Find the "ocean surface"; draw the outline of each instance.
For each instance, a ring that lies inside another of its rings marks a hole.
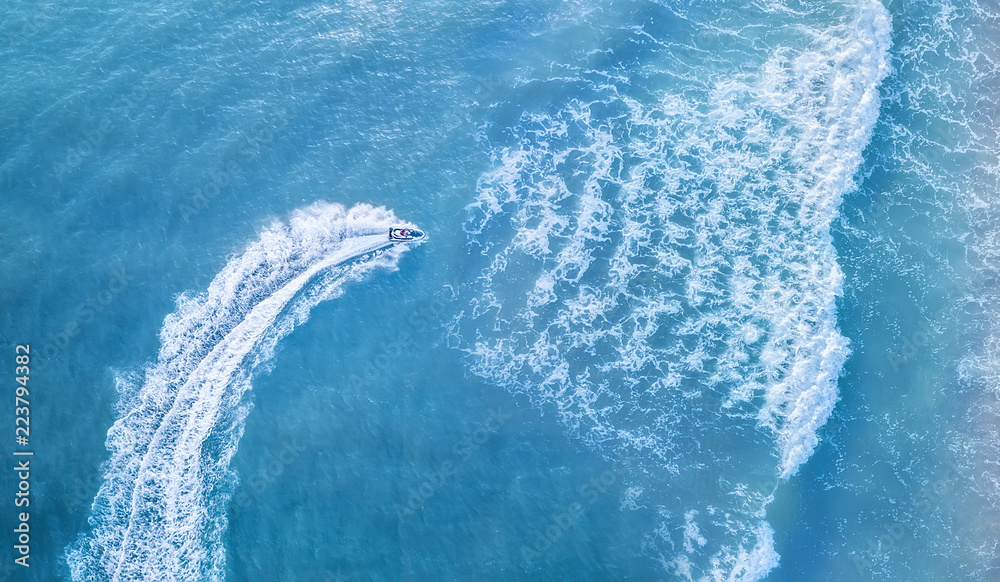
[[[70,3],[10,1],[0,6],[0,346],[4,353],[5,470],[0,475],[0,580],[88,582],[167,581],[851,581],[999,580],[1000,576],[1000,107],[1000,5],[967,1],[612,1],[242,2],[223,0]],[[31,440],[15,441],[16,387],[26,385]],[[417,226],[429,234],[418,244],[391,244],[391,226]],[[30,379],[19,381],[17,345],[30,346]],[[16,545],[26,509],[30,541]],[[11,469],[30,458],[30,478]]]

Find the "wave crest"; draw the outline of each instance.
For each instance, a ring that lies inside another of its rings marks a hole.
[[[486,261],[469,310],[456,324],[473,371],[524,395],[543,410],[555,412],[571,433],[620,459],[634,459],[641,472],[681,480],[692,472],[717,470],[718,499],[691,501],[738,509],[742,525],[718,522],[715,560],[732,565],[730,579],[754,579],[772,567],[739,566],[734,555],[758,556],[762,565],[778,563],[758,524],[777,478],[789,479],[811,454],[837,399],[837,379],[850,349],[837,327],[836,301],[843,281],[830,231],[843,195],[855,187],[854,178],[879,113],[879,85],[889,71],[890,19],[880,3],[868,1],[845,22],[825,29],[801,27],[794,39],[807,38],[806,45],[779,46],[759,65],[722,78],[676,80],[654,103],[637,99],[628,82],[612,81],[600,71],[581,72],[569,82],[593,98],[571,100],[553,112],[523,112],[505,136],[489,135],[495,167],[481,177],[466,227],[471,242],[481,248]],[[678,522],[668,545],[681,547]]]

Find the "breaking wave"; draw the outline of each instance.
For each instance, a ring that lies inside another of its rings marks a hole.
[[[673,64],[645,67],[643,84],[669,76],[655,99],[645,98],[631,86],[641,79],[579,67],[567,78],[521,81],[525,91],[542,82],[571,84],[577,96],[546,111],[523,111],[509,127],[483,129],[494,164],[480,179],[466,228],[472,246],[482,250],[484,265],[467,310],[454,325],[473,372],[525,396],[542,411],[555,413],[572,435],[632,466],[649,505],[657,506],[663,525],[648,537],[648,550],[681,579],[757,580],[779,563],[764,512],[779,479],[790,479],[811,454],[838,398],[837,380],[850,349],[838,330],[836,304],[843,278],[830,232],[843,196],[851,190],[880,108],[878,88],[889,69],[890,23],[886,10],[876,2],[863,2],[830,28],[797,23],[791,36],[752,67],[745,64],[728,74],[680,74]],[[739,39],[743,31],[709,28],[712,35]],[[666,498],[680,498],[683,508],[665,502]]]

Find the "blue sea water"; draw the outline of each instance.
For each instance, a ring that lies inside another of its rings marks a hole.
[[[978,1],[586,2],[201,2],[10,3],[0,7],[0,155],[0,344],[9,356],[7,426],[14,432],[14,346],[31,344],[30,569],[15,564],[18,477],[9,469],[0,475],[0,580],[227,580],[993,580],[999,575],[1000,471],[997,257],[998,8]],[[416,225],[430,233],[420,245],[390,245],[384,232],[393,225]]]

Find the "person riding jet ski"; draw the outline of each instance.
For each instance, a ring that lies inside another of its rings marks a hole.
[[[426,235],[423,231],[413,228],[389,228],[389,240],[401,242],[410,242],[422,239]]]

